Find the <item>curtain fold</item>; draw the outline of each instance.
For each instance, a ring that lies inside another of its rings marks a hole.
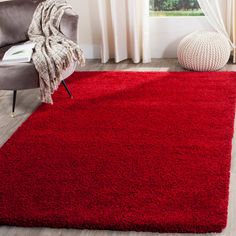
[[[232,32],[231,33],[232,40],[234,48],[233,46],[233,63],[236,63],[236,0],[231,0],[232,4],[231,6],[232,8],[232,14],[230,22],[231,22],[231,27],[230,27]]]
[[[131,58],[135,64],[141,62],[146,63],[151,62],[149,43],[149,0],[99,0],[98,3],[99,16],[101,31],[101,53],[102,63],[106,63],[110,58],[114,58],[116,63],[126,59]]]
[[[203,12],[207,18],[209,22],[213,27],[215,30],[225,35],[229,42],[232,48],[233,52],[233,62],[236,63],[236,31],[235,26],[236,28],[236,0],[198,0],[200,6]]]

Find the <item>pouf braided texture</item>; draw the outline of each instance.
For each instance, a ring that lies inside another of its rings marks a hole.
[[[228,61],[230,56],[231,48],[230,44],[227,38],[223,34],[213,31],[196,31],[185,37],[180,43],[177,50],[177,55],[179,63],[186,69],[196,71],[214,71],[218,70],[222,68],[226,65]]]

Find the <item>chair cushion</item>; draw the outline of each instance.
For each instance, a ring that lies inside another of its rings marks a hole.
[[[10,46],[6,46],[2,48],[0,48],[0,89],[3,90],[19,90],[37,88],[39,87],[39,81],[38,72],[37,72],[33,63],[17,63],[5,64],[1,61],[5,53],[12,45]],[[77,63],[75,60],[67,69],[62,72],[62,79],[65,79],[71,75],[75,71]]]
[[[40,1],[24,0],[13,0],[9,1],[6,1],[0,2],[0,47],[21,42],[27,40],[28,38],[27,32],[33,16],[35,10]]]
[[[5,64],[1,62],[1,60],[3,57],[4,53],[8,50],[10,46],[0,48],[0,85],[0,89],[5,90],[15,90],[28,89],[35,88],[39,87],[39,83],[38,74],[33,63],[17,63]]]

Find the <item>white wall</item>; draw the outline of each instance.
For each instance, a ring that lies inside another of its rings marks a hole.
[[[206,17],[150,17],[151,49],[152,54],[152,58],[175,58],[177,55],[177,47],[182,38],[188,34],[194,31],[199,30],[203,30],[212,29],[207,20]]]
[[[79,35],[78,35],[80,47],[84,50],[86,58],[88,59],[95,58],[99,58],[100,56],[100,48],[99,41],[100,33],[98,20],[99,20],[98,16],[97,3],[98,0],[68,0],[68,2],[79,15]]]
[[[211,27],[207,21],[205,17],[159,17],[150,17],[151,45],[152,58],[169,58],[176,57],[176,52],[178,43],[184,36],[196,30],[205,29],[211,29]],[[99,19],[97,7],[97,0],[68,0],[80,17],[79,24],[79,39],[80,45],[84,50],[86,58],[90,59],[93,58],[100,58],[100,48],[99,39],[100,35],[99,24]]]

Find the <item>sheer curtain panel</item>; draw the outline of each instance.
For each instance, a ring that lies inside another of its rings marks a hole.
[[[149,0],[98,0],[99,17],[101,30],[101,54],[102,62],[105,63],[111,58],[114,58],[115,62],[117,63],[123,60],[130,58],[132,59],[134,63],[138,63],[142,61],[143,63],[147,63],[151,61],[150,53],[149,38]]]
[[[228,39],[230,44],[231,44],[233,52],[233,58],[234,64],[236,61],[236,46],[235,48],[236,42],[236,0],[198,0],[200,6],[203,12],[208,19],[209,23],[213,26],[216,31],[220,32],[225,35]]]

